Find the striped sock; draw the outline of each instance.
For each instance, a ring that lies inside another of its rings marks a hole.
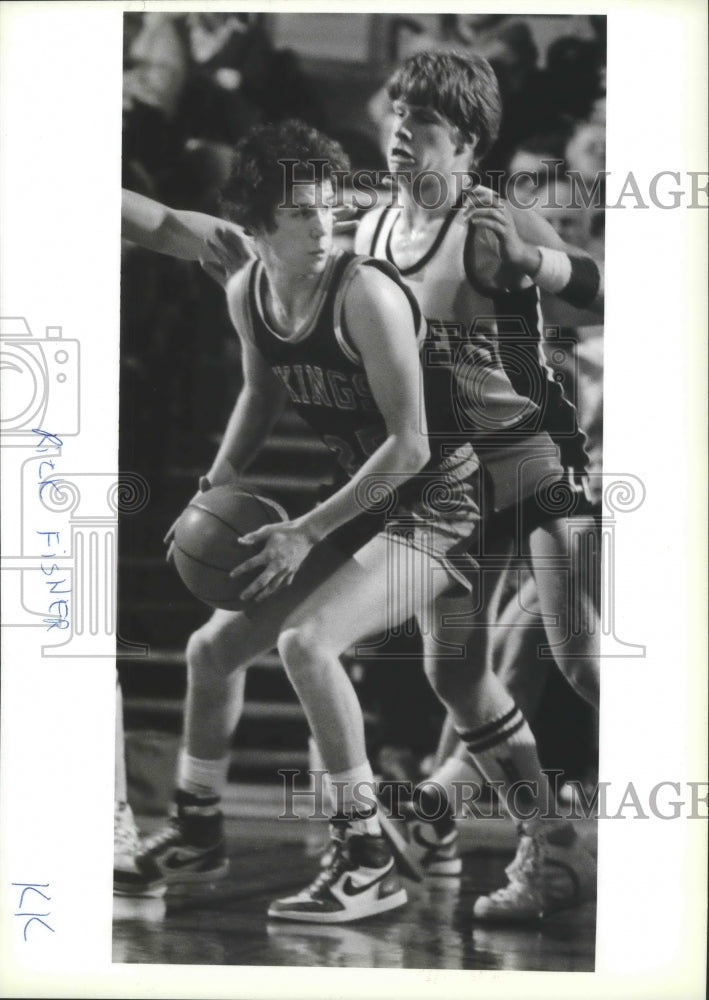
[[[514,819],[534,824],[547,811],[551,796],[551,790],[546,776],[542,771],[533,734],[523,715],[510,698],[506,698],[507,706],[490,720],[482,721],[466,729],[458,729],[458,733],[475,763],[486,779],[497,791],[503,806]]]

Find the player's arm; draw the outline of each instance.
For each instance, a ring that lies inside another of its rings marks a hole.
[[[181,259],[199,261],[207,272],[222,284],[248,260],[253,257],[253,252],[241,229],[232,223],[204,213],[173,209],[138,193],[122,189],[122,237],[144,248]]]
[[[258,453],[284,407],[286,400],[285,390],[265,363],[262,357],[241,330],[237,327],[242,347],[243,386],[231,414],[217,454],[207,474],[200,477],[198,493],[204,492],[213,487],[237,482],[252,460]],[[235,297],[239,295],[237,274],[226,291],[232,320],[236,324],[236,306]],[[168,546],[167,561],[171,561],[176,520],[169,529],[163,541]]]
[[[286,404],[286,391],[242,328],[238,311],[238,297],[241,293],[238,277],[228,285],[227,293],[230,315],[240,337],[242,356],[243,386],[230,417],[219,449],[208,474],[209,483],[214,486],[236,481],[242,474],[259,451]]]
[[[355,275],[346,295],[344,307],[348,332],[361,357],[374,399],[384,418],[387,436],[349,483],[313,510],[293,521],[266,526],[241,539],[246,544],[262,543],[262,550],[234,570],[232,577],[259,568],[263,571],[240,595],[243,600],[261,600],[290,582],[313,545],[361,512],[368,491],[361,486],[368,476],[379,485],[395,488],[422,468],[429,458],[425,413],[420,408],[420,364],[410,307],[403,292],[382,273],[363,270]]]
[[[498,238],[505,271],[535,283],[540,290],[554,295],[577,309],[591,311],[595,317],[602,315],[604,303],[604,266],[583,250],[564,243],[550,223],[532,209],[516,208],[487,189],[478,187],[472,190],[466,215],[475,225],[492,231]]]
[[[361,512],[363,499],[369,492],[362,485],[367,480],[395,488],[425,465],[430,456],[425,412],[421,405],[421,370],[411,309],[404,292],[382,273],[372,268],[362,268],[355,275],[346,296],[344,306],[347,329],[362,361],[374,400],[384,419],[387,436],[350,481],[327,500],[300,520],[312,541],[318,541]]]
[[[519,267],[542,291],[553,294],[578,309],[590,310],[602,317],[604,305],[604,264],[592,257],[587,251],[564,242],[550,223],[535,211],[516,208],[510,205],[509,209],[513,217],[514,224],[523,244],[522,249],[523,260]]]

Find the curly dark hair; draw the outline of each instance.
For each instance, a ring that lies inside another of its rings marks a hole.
[[[475,158],[478,162],[489,152],[498,135],[502,110],[498,80],[492,67],[485,59],[472,53],[424,51],[417,53],[405,60],[387,82],[387,91],[391,100],[402,100],[408,103],[432,108],[442,115],[461,131],[468,141],[476,139]]]
[[[343,176],[350,170],[349,158],[340,145],[314,128],[296,120],[289,120],[274,125],[270,124],[253,128],[235,147],[230,175],[220,194],[222,209],[228,218],[247,229],[261,228],[272,232],[275,226],[274,211],[278,206],[287,202],[295,182],[308,181],[318,183],[333,179],[334,173]]]

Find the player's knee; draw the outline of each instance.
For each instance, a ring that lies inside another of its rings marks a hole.
[[[322,630],[314,623],[305,622],[285,628],[278,638],[278,651],[289,673],[309,671],[315,669],[325,645]]]
[[[206,679],[217,674],[222,675],[227,668],[223,657],[220,653],[218,639],[204,627],[191,634],[187,642],[186,655],[188,671],[192,680]]]

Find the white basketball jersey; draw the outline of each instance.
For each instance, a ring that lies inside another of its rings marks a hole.
[[[449,363],[455,366],[460,411],[471,437],[495,438],[497,432],[536,430],[539,422],[539,407],[535,401],[536,394],[516,390],[506,370],[509,364],[519,369],[519,331],[510,343],[510,358],[506,357],[506,333],[500,334],[495,294],[485,283],[485,273],[493,274],[499,265],[499,259],[490,246],[482,241],[473,244],[473,230],[458,207],[452,208],[444,218],[432,243],[419,259],[407,267],[399,267],[392,251],[392,233],[401,211],[398,207],[380,209],[370,246],[357,248],[396,265],[402,279],[416,297],[430,328],[422,360],[424,365]],[[538,358],[525,374],[538,379]],[[534,289],[535,326],[541,321],[537,297]]]

